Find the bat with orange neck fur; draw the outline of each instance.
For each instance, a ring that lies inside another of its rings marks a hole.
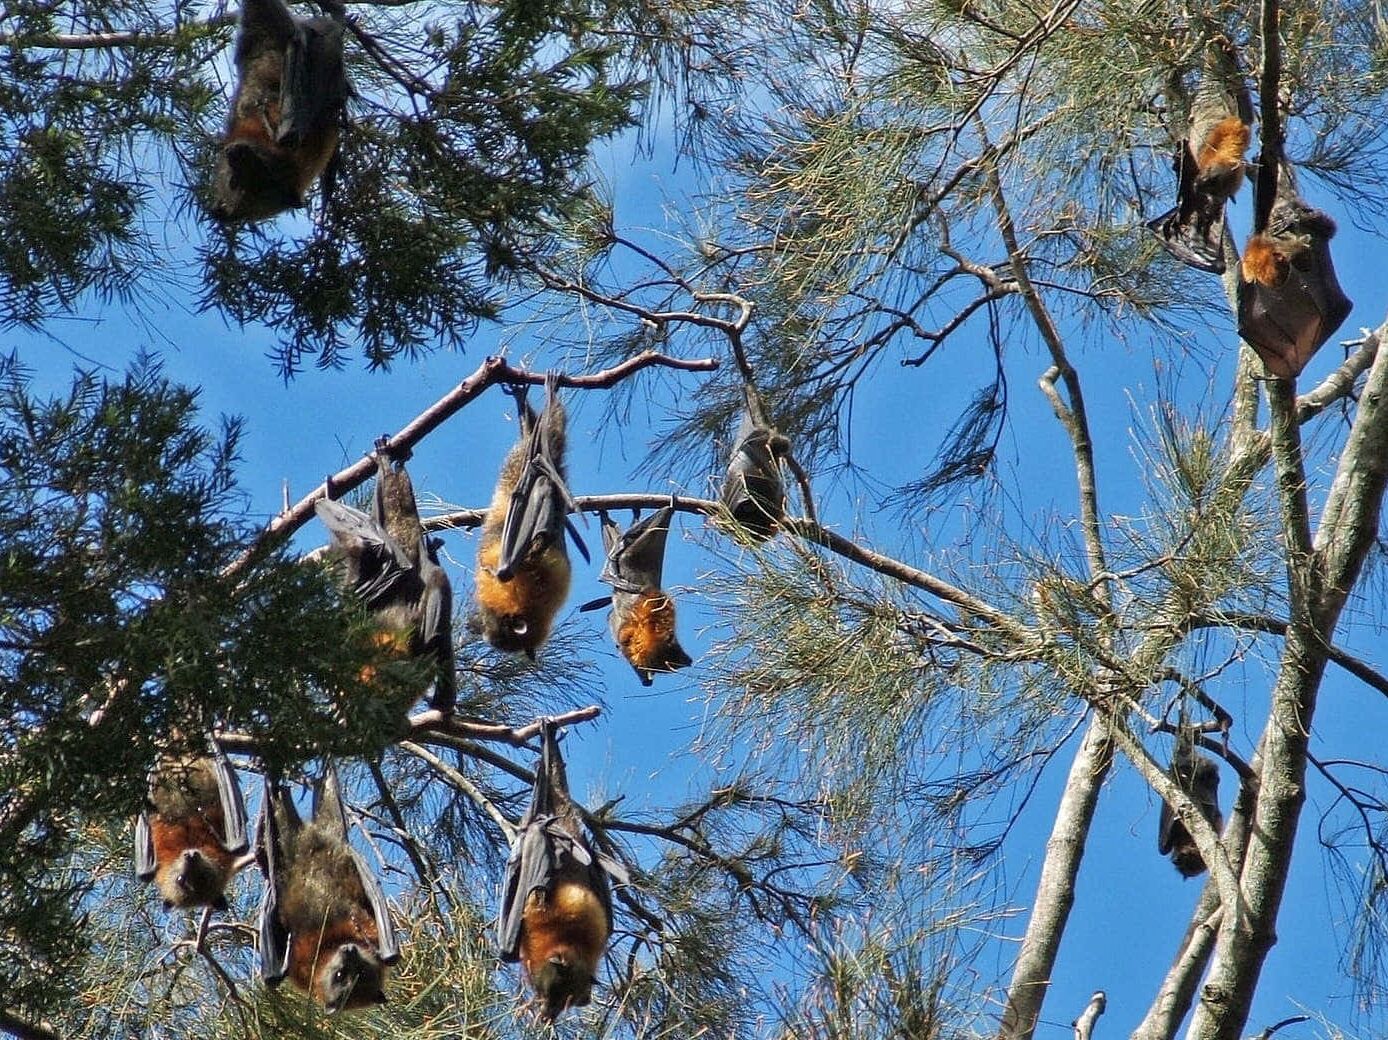
[[[249,848],[243,799],[234,769],[214,742],[209,755],[172,754],[162,757],[151,774],[147,804],[136,820],[134,850],[136,875],[143,881],[155,881],[166,908],[204,906],[226,909],[225,891],[241,854]]]
[[[282,0],[243,0],[235,56],[239,79],[213,183],[212,215],[222,223],[259,222],[288,209],[302,207],[307,189],[328,169],[336,154],[345,106],[352,91],[344,70],[342,25],[329,18],[296,19]]]
[[[612,596],[585,603],[579,610],[594,610],[610,604],[609,627],[614,639],[644,686],[651,686],[654,672],[673,672],[693,662],[679,644],[675,629],[675,606],[672,597],[662,589],[663,557],[674,508],[666,506],[638,521],[623,533],[604,511],[601,515],[603,539],[608,555],[599,579],[613,586]]]
[[[482,529],[477,558],[474,628],[495,648],[508,652],[523,652],[532,658],[550,635],[555,617],[569,595],[571,568],[565,544],[566,529],[586,561],[590,556],[566,515],[577,508],[567,487],[565,473],[566,413],[557,393],[557,375],[551,372],[546,379],[546,406],[538,417],[525,400],[525,386],[514,391],[520,409],[521,437],[506,457]]]
[[[531,803],[520,823],[506,868],[497,927],[500,958],[507,962],[520,962],[541,1006],[543,1017],[552,1022],[565,1009],[589,1004],[597,969],[612,930],[612,905],[608,877],[622,885],[630,882],[626,871],[618,862],[592,848],[580,812],[570,797],[554,721],[546,718],[541,724],[542,757],[537,765]]]
[[[259,919],[261,975],[268,985],[277,985],[286,978],[332,1013],[386,1003],[385,985],[388,968],[400,955],[384,894],[377,878],[348,842],[347,817],[335,768],[329,762],[316,789],[313,814],[307,825],[301,820],[284,785],[267,777],[257,852],[267,879]]]
[[[315,504],[316,513],[329,530],[333,549],[344,562],[346,585],[355,591],[380,627],[377,642],[411,656],[430,659],[436,665],[431,708],[450,713],[456,702],[456,680],[452,628],[452,588],[446,573],[438,563],[436,544],[428,539],[421,524],[411,482],[402,460],[392,460],[384,438],[376,444],[377,476],[371,516],[334,500],[322,499]]]
[[[1236,195],[1245,181],[1244,155],[1251,141],[1252,103],[1231,43],[1221,37],[1207,45],[1205,64],[1189,116],[1189,134],[1177,145],[1173,166],[1177,176],[1177,206],[1146,224],[1174,257],[1191,267],[1217,274],[1225,270],[1223,250],[1225,203]]]

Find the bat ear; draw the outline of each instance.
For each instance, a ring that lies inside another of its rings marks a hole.
[[[219,895],[211,904],[212,908],[219,912],[225,912],[229,909],[229,905],[228,901],[224,895]]]

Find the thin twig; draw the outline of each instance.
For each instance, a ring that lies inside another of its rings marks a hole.
[[[402,741],[397,745],[401,750],[418,758],[430,766],[447,782],[471,799],[495,822],[505,835],[508,845],[514,845],[517,837],[516,827],[501,812],[495,804],[482,793],[480,789],[461,773],[430,751],[410,741]]]

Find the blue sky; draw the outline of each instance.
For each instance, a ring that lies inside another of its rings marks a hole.
[[[526,359],[529,345],[501,328],[482,326],[463,354],[440,352],[382,373],[308,370],[286,385],[267,356],[274,340],[265,329],[228,327],[216,314],[199,314],[175,286],[166,292],[167,310],[147,312],[157,332],[115,309],[83,312],[97,321],[56,321],[48,332],[80,355],[118,369],[140,348],[159,352],[171,379],[200,386],[207,421],[223,413],[245,417],[241,482],[252,517],[267,518],[280,508],[283,480],[295,501],[329,474],[368,451],[377,435],[397,430],[505,345],[512,359]],[[1200,883],[1183,880],[1155,851],[1158,804],[1131,768],[1120,766],[1104,791],[1079,883],[1078,901],[1038,1036],[1060,1039],[1095,988],[1107,990],[1110,1004],[1097,1035],[1122,1036],[1138,1023],[1184,929]],[[676,756],[700,730],[706,712],[699,665],[644,690],[608,642],[602,612],[569,618],[591,633],[611,711],[574,734],[568,749],[576,790],[628,795],[631,804],[675,802],[685,795],[689,763]],[[1179,361],[1185,345],[1170,342],[1088,343],[1073,357],[1083,374],[1098,445],[1102,507],[1131,516],[1143,506],[1142,475],[1133,440],[1157,385],[1154,358],[1172,372],[1182,402],[1220,402],[1233,370],[1232,333],[1228,327],[1193,330],[1194,364]],[[1284,912],[1250,1025],[1253,1032],[1306,1006],[1348,1024],[1348,986],[1336,968],[1345,921],[1314,839],[1319,808],[1329,804],[1330,789],[1314,776]],[[917,478],[989,361],[982,336],[966,334],[923,369],[898,369],[886,362],[854,407],[854,460],[889,485]],[[1051,510],[1072,514],[1075,482],[1067,442],[1034,383],[1046,363],[1036,343],[1020,343],[1010,351],[1011,421],[1001,445],[1003,478],[1016,483],[1015,509],[1029,522]],[[483,506],[515,430],[511,399],[492,391],[419,446],[410,467],[416,490],[457,506]],[[571,484],[576,493],[665,489],[630,477],[641,450],[621,451],[598,427],[602,403],[574,390],[567,397],[571,412]],[[689,189],[690,174],[621,146],[601,161],[617,204],[618,227],[663,228],[665,202]],[[1381,698],[1330,667],[1312,748],[1324,757],[1377,757]],[[1052,763],[1005,851],[1008,895],[1021,906],[1030,899],[1070,749]],[[1381,322],[1384,302],[1376,241],[1343,222],[1335,253],[1342,281],[1357,306],[1340,335]],[[875,547],[928,566],[853,490],[834,484],[819,501],[822,520],[847,532],[863,521]],[[1219,690],[1236,717],[1235,749],[1250,755],[1270,675],[1257,660],[1249,661],[1242,691],[1225,679]],[[60,388],[80,359],[47,337],[10,333],[9,341],[45,384]],[[691,591],[711,561],[699,547],[696,521],[684,515],[670,544],[666,584]],[[696,658],[709,646],[712,618],[695,593],[681,601],[681,639]],[[455,533],[448,538],[449,571],[460,603],[470,594],[473,538]],[[917,546],[955,535],[969,523],[962,505],[931,517],[910,541]],[[1340,639],[1383,667],[1378,631],[1362,625]],[[600,594],[596,570],[577,562],[573,605]],[[1307,387],[1332,368],[1341,354],[1332,342],[1312,364],[1301,382]],[[576,323],[568,369],[584,370],[583,328]],[[306,551],[325,540],[312,523],[295,540]],[[701,376],[681,373],[672,385],[691,388]],[[1226,773],[1222,799],[1227,810],[1233,784]],[[177,246],[170,255],[173,266],[192,250]],[[602,544],[595,524],[587,530],[591,548]],[[704,496],[711,488],[701,483],[683,489]],[[999,946],[997,963],[1005,965],[1011,948]],[[1248,205],[1240,204],[1233,219],[1246,222]],[[1205,374],[1208,356],[1220,358],[1212,375]],[[1311,474],[1324,487],[1327,470]]]

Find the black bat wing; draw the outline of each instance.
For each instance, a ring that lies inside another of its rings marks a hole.
[[[524,907],[530,893],[537,889],[548,889],[555,877],[555,865],[552,846],[543,821],[531,817],[518,831],[507,862],[503,880],[500,908],[497,924],[498,953],[503,962],[514,963],[519,959]]]
[[[1221,275],[1225,269],[1223,253],[1224,209],[1223,200],[1212,200],[1196,185],[1197,167],[1188,142],[1183,141],[1178,145],[1173,165],[1177,175],[1177,205],[1146,224],[1171,255],[1181,262],[1199,270]]]
[[[1275,287],[1240,278],[1237,293],[1238,330],[1241,337],[1255,349],[1272,375],[1293,379],[1338,329],[1352,310],[1352,302],[1343,292],[1334,269],[1329,243],[1334,224],[1317,211],[1309,211],[1310,218],[1287,229],[1292,233],[1305,228],[1306,248],[1292,260],[1285,282]]]
[[[213,740],[211,748],[211,758],[224,824],[222,844],[227,851],[238,855],[245,852],[249,846],[246,812],[242,793],[235,769],[231,765],[224,751]]]
[[[384,893],[378,878],[357,850],[348,849],[356,867],[363,890],[377,928],[378,936],[377,951],[381,961],[386,964],[392,964],[400,959],[401,953]]]
[[[1174,829],[1178,824],[1178,820],[1168,804],[1163,799],[1160,813],[1157,845],[1159,854],[1164,856],[1170,853],[1174,845],[1175,833]]]
[[[783,517],[785,490],[780,467],[771,449],[771,431],[754,424],[749,414],[743,414],[732,456],[720,493],[720,499],[738,522],[760,537],[771,537],[776,523]]]
[[[607,558],[598,580],[611,584],[615,591],[636,594],[650,588],[659,588],[662,584],[664,554],[673,511],[672,507],[667,505],[631,525],[626,532],[614,536],[616,525],[603,516],[603,536],[607,551]]]
[[[338,119],[350,92],[343,59],[343,34],[341,26],[329,18],[316,18],[307,20],[296,20],[286,49],[281,84],[281,116],[276,136],[279,144],[295,145]]]
[[[454,668],[452,621],[453,610],[451,584],[444,569],[439,566],[433,545],[423,536],[419,548],[419,574],[423,588],[419,627],[420,638],[424,651],[434,654],[439,666],[432,706],[442,711],[451,711],[456,701],[456,678]]]
[[[348,561],[348,578],[357,593],[369,607],[387,598],[409,577],[414,568],[407,553],[372,516],[339,502],[323,498],[315,503],[315,513],[329,530],[333,545],[343,553]]]
[[[278,985],[288,973],[292,936],[280,921],[279,906],[282,885],[286,882],[283,874],[287,867],[276,807],[282,800],[293,811],[286,792],[267,776],[265,782],[257,840],[258,854],[266,879],[258,914],[258,927],[261,977],[269,987]]]

